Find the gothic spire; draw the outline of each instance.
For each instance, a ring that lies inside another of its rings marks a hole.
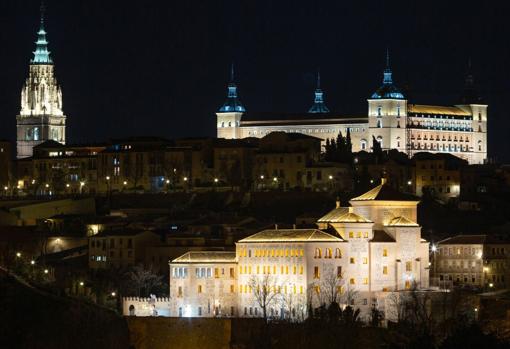
[[[315,98],[314,103],[308,112],[311,113],[328,113],[330,112],[326,105],[325,105],[323,96],[323,92],[320,87],[320,70],[318,70],[317,73],[317,84],[315,92]]]
[[[466,73],[465,78],[464,88],[461,97],[461,104],[474,104],[483,103],[481,96],[480,96],[474,81],[474,78],[472,70],[472,64],[470,56],[468,60]]]
[[[231,66],[230,77],[230,81],[228,85],[227,100],[219,110],[219,112],[245,112],[245,109],[241,103],[238,98],[237,91],[237,86],[235,82],[234,67],[233,62]]]
[[[46,39],[46,33],[44,25],[44,21],[45,9],[44,2],[41,2],[40,15],[40,27],[37,33],[36,49],[33,53],[34,57],[31,61],[32,64],[51,64],[53,63],[48,50],[48,42]]]
[[[381,87],[377,91],[372,94],[371,99],[404,99],[404,96],[400,90],[393,83],[392,75],[392,71],[390,65],[390,56],[388,47],[386,50],[386,66],[383,72],[383,83]]]
[[[392,84],[392,72],[390,66],[390,61],[389,48],[387,48],[386,51],[386,67],[384,71],[384,75],[383,84]]]

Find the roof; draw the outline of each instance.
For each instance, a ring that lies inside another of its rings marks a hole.
[[[236,253],[227,251],[190,251],[179,257],[173,260],[172,263],[236,263]]]
[[[97,238],[115,236],[135,236],[144,233],[149,232],[156,235],[156,234],[158,234],[153,231],[145,229],[134,229],[130,228],[132,229],[109,229],[102,231],[97,234],[92,236],[93,238]]]
[[[460,116],[471,116],[470,113],[457,107],[453,106],[444,106],[424,105],[408,104],[408,113],[425,114],[451,115]]]
[[[383,230],[374,230],[374,235],[370,242],[378,242],[383,243],[392,242],[396,242],[396,240]]]
[[[402,193],[394,189],[386,183],[383,183],[361,195],[357,197],[351,199],[350,201],[412,201],[416,202],[420,200],[416,196],[409,194]]]
[[[334,209],[318,220],[319,223],[371,223],[373,222],[364,217],[353,212],[349,212],[349,208],[345,207],[340,207]]]
[[[495,236],[486,235],[485,233],[480,235],[459,235],[442,240],[438,244],[467,244],[510,244],[510,241],[505,241]]]
[[[419,225],[413,221],[405,217],[400,216],[392,219],[390,221],[387,225],[390,226],[413,226],[418,227]]]
[[[383,85],[374,92],[371,97],[373,99],[403,99],[405,98],[401,90],[394,85],[392,79],[392,72],[388,64],[385,70],[384,69],[384,74]]]
[[[64,148],[65,146],[64,144],[57,142],[53,140],[47,140],[33,147],[36,148]]]
[[[339,242],[343,241],[342,239],[317,229],[272,229],[262,231],[239,241],[241,243],[264,242],[323,242],[327,241],[332,242]]]

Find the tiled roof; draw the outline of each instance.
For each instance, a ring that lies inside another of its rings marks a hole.
[[[243,243],[248,242],[248,243],[255,242],[313,242],[311,241],[320,242],[326,241],[333,242],[339,242],[343,241],[342,239],[317,229],[272,229],[270,230],[265,230],[241,240],[239,242]]]
[[[501,239],[497,237],[484,234],[480,235],[459,235],[442,240],[438,244],[443,245],[452,244],[510,244],[510,242]]]
[[[173,260],[172,263],[232,263],[236,262],[236,253],[227,251],[190,251],[179,257]]]
[[[424,105],[408,104],[408,113],[425,114],[453,115],[462,116],[470,116],[471,114],[457,107],[449,106],[442,106]]]
[[[348,207],[337,207],[332,210],[318,220],[319,223],[332,222],[337,222],[339,218],[347,213],[348,213]]]
[[[400,216],[392,219],[390,221],[387,225],[390,226],[419,226],[418,224],[409,219],[405,217]]]
[[[395,239],[389,235],[389,234],[382,230],[374,230],[374,237],[369,241],[372,242],[395,242]]]
[[[394,189],[390,186],[384,183],[376,187],[361,195],[350,200],[351,201],[370,201],[374,200],[383,201],[414,201],[418,203],[419,199],[413,195],[409,194],[402,193]]]

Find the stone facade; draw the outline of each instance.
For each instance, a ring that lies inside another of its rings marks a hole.
[[[48,140],[52,140],[60,143],[65,144],[66,140],[66,117],[63,112],[62,107],[62,93],[60,88],[54,75],[54,65],[50,57],[50,53],[47,49],[46,33],[42,19],[41,26],[38,32],[38,39],[36,43],[36,50],[30,65],[29,75],[21,91],[21,109],[17,119],[17,158],[23,158],[32,156],[32,148]]]

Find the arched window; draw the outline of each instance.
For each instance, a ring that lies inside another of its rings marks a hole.
[[[222,129],[224,126],[225,128],[225,123],[223,121],[221,124]]]
[[[478,141],[478,151],[482,151],[482,141],[480,141],[482,140]]]
[[[396,138],[397,142],[397,148],[400,148],[400,137],[398,137]]]
[[[482,116],[480,111],[478,114],[478,120],[481,121],[482,121]]]
[[[361,150],[366,150],[367,146],[367,141],[364,139],[363,138],[360,142]]]
[[[381,136],[378,136],[377,139],[376,139],[379,144],[380,144],[381,148],[383,147],[383,140]]]
[[[401,110],[400,106],[401,105],[397,106],[397,116],[400,117],[400,110]]]
[[[129,308],[129,314],[130,316],[134,316],[135,314],[135,309],[134,305],[130,305]]]
[[[322,258],[321,248],[320,250],[320,248],[316,248],[315,251],[314,259],[315,258]]]
[[[325,258],[332,258],[332,252],[331,248],[326,248],[325,253]]]
[[[381,116],[382,114],[382,108],[383,107],[379,106],[377,108],[377,116]]]
[[[478,127],[478,132],[482,132],[482,129],[480,124]]]
[[[228,127],[231,127],[232,125],[232,123],[230,122],[228,122]]]
[[[382,120],[378,119],[377,122],[377,128],[382,128]]]
[[[33,140],[35,140],[35,141],[39,140],[39,128],[37,127],[35,127],[33,133]]]
[[[335,253],[335,258],[342,258],[342,254],[340,248],[336,248]]]

